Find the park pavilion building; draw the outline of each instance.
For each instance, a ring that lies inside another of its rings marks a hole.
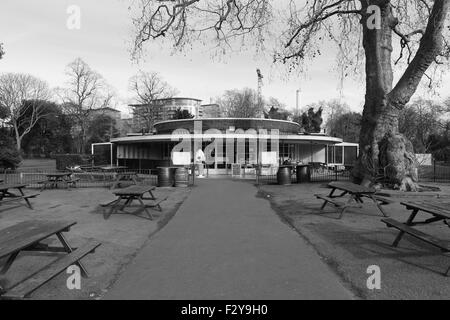
[[[191,119],[160,121],[155,124],[153,132],[149,134],[130,134],[126,136],[112,139],[110,143],[104,144],[94,144],[91,149],[95,155],[103,154],[112,165],[126,166],[131,169],[154,169],[158,167],[167,166],[187,165],[195,162],[196,153],[200,147],[207,157],[208,175],[232,175],[232,168],[238,164],[246,170],[253,170],[258,164],[269,169],[265,171],[272,175],[286,160],[296,163],[308,164],[320,162],[330,166],[337,165],[352,165],[358,154],[358,144],[344,143],[340,138],[328,136],[324,134],[303,134],[300,125],[295,122],[267,119],[227,118],[198,118]]]

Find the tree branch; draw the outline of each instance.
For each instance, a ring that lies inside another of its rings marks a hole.
[[[450,1],[445,0],[441,1],[435,1],[427,25],[426,30],[421,39],[419,47],[412,61],[408,66],[406,70],[392,91],[387,95],[391,103],[398,108],[402,108],[410,99],[416,90],[421,80],[429,66],[434,62],[436,58],[442,51],[444,42],[442,32],[446,18],[450,5]]]

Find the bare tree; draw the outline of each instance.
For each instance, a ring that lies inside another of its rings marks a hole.
[[[133,112],[139,119],[139,126],[147,126],[146,130],[151,130],[155,121],[156,115],[158,111],[156,106],[151,102],[154,100],[174,97],[178,92],[176,88],[171,87],[157,72],[149,72],[141,71],[129,79],[129,87],[135,96],[134,98],[139,105],[132,106]]]
[[[220,97],[218,102],[222,109],[224,114],[228,117],[249,118],[258,118],[263,114],[263,110],[261,106],[258,102],[257,94],[255,90],[249,88],[245,88],[241,90],[233,89],[235,90],[228,90]]]
[[[20,153],[22,140],[31,130],[41,118],[45,116],[45,105],[50,96],[50,91],[47,83],[44,81],[31,75],[15,73],[7,73],[0,76],[0,105],[6,112],[6,118],[14,130],[17,149]]]
[[[105,108],[110,106],[114,98],[114,94],[111,88],[100,74],[95,71],[85,62],[82,59],[78,58],[67,66],[66,71],[66,75],[68,80],[65,88],[59,88],[57,91],[62,103],[65,112],[72,117],[78,131],[74,133],[78,138],[77,152],[82,153],[86,151],[87,131],[89,124],[93,117],[93,111],[97,109]]]
[[[433,134],[438,134],[443,132],[445,128],[444,116],[448,112],[448,108],[445,104],[440,104],[433,101],[421,98],[417,98],[406,106],[401,113],[399,119],[399,131],[412,142],[416,153],[429,153],[430,142],[429,137]]]
[[[446,36],[449,31],[445,27],[450,0],[316,0],[307,2],[290,0],[287,9],[274,20],[277,26],[285,25],[284,30],[275,35],[279,42],[275,48],[274,61],[284,63],[295,69],[306,58],[321,55],[320,46],[326,38],[337,44],[339,59],[345,74],[360,70],[356,67],[364,61],[365,66],[366,90],[360,144],[361,154],[353,173],[356,180],[377,176],[382,172],[389,172],[388,178],[402,190],[417,189],[417,165],[411,143],[398,130],[398,115],[416,91],[423,77],[433,79],[425,72],[442,64],[444,59],[448,58],[450,51]],[[268,0],[243,0],[209,1],[190,0],[162,1],[141,0],[140,7],[142,14],[135,22],[137,29],[135,48],[138,52],[147,40],[164,38],[173,40],[176,46],[183,46],[195,39],[213,34],[218,42],[227,42],[230,38],[248,34],[259,35],[266,24],[274,15]],[[399,80],[394,84],[393,65],[404,68]],[[399,40],[398,57],[393,57],[393,39],[396,35]]]
[[[143,104],[149,104],[153,99],[169,98],[174,96],[177,94],[177,90],[169,85],[157,72],[147,72],[141,71],[133,77],[131,77],[129,81],[130,85],[130,90],[134,93],[136,102]]]

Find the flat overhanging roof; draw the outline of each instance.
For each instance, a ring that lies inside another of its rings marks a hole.
[[[111,143],[124,144],[135,143],[158,142],[180,141],[182,139],[200,139],[204,140],[221,139],[266,139],[268,140],[274,138],[272,135],[258,135],[229,133],[229,134],[172,134],[151,135],[123,137],[111,139]],[[327,144],[334,144],[343,143],[342,139],[334,137],[322,135],[280,135],[276,137],[281,141]]]

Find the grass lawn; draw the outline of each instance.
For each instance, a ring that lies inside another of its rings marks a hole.
[[[366,202],[362,208],[350,208],[341,220],[336,219],[338,215],[333,207],[327,206],[323,214],[320,210],[322,201],[315,198],[314,193],[326,194],[330,192],[325,184],[300,184],[288,186],[269,185],[260,187],[259,196],[269,200],[273,208],[279,215],[283,221],[293,228],[312,245],[328,265],[336,271],[355,294],[364,299],[450,299],[450,278],[442,275],[450,264],[450,257],[442,255],[438,249],[406,235],[397,249],[390,246],[398,232],[394,229],[390,229],[381,221],[382,217],[374,204]],[[443,240],[450,240],[450,228],[441,221],[433,224],[418,227],[423,231]],[[406,198],[394,198],[396,203],[386,206],[385,209],[395,220],[406,221],[410,213],[399,203]],[[369,290],[366,285],[368,277],[367,268],[372,265],[381,267],[381,290]],[[450,194],[450,186],[438,185],[444,190],[440,193],[448,198]],[[430,216],[419,213],[420,218],[429,218]],[[414,199],[420,199],[421,195],[415,194]]]
[[[0,215],[1,229],[29,220],[49,220],[78,221],[65,236],[71,245],[75,247],[82,245],[91,239],[103,243],[95,252],[85,257],[82,261],[90,274],[90,278],[82,279],[81,290],[69,290],[66,285],[68,275],[63,273],[58,276],[36,291],[30,298],[35,299],[99,299],[115,281],[120,273],[139,251],[175,214],[181,204],[189,196],[190,188],[156,188],[155,197],[169,197],[161,204],[163,212],[154,211],[155,220],[150,220],[127,214],[113,214],[107,221],[103,217],[103,209],[99,207],[99,203],[106,202],[114,197],[110,190],[105,188],[86,188],[88,189],[58,190],[47,190],[31,202],[36,210],[30,210],[24,206],[13,207],[8,205],[1,206]],[[6,275],[0,277],[0,282],[8,287],[41,268],[56,258],[54,255],[48,255],[25,253],[21,253]],[[47,244],[59,245],[56,238],[46,240]],[[0,265],[4,265],[5,261],[0,260]]]
[[[21,170],[28,171],[35,170],[44,171],[46,170],[51,171],[55,171],[56,169],[56,160],[54,159],[24,159],[18,169]]]

